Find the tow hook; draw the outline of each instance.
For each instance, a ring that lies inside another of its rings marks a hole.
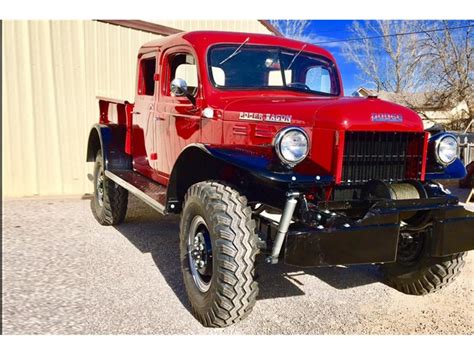
[[[266,257],[266,262],[270,264],[274,264],[278,263],[278,259],[282,246],[290,225],[300,194],[299,192],[289,192],[285,195],[287,197],[283,212],[281,217],[273,246],[271,256]]]

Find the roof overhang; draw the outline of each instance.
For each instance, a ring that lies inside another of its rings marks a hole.
[[[138,20],[97,20],[97,21],[110,24],[142,31],[163,36],[167,36],[178,33],[185,31],[178,29],[146,21]]]
[[[108,20],[102,19],[97,21],[110,24],[142,31],[154,34],[163,36],[167,36],[185,31],[171,27],[147,21],[137,20]],[[268,20],[258,20],[265,28],[275,35],[283,37],[283,34]]]
[[[277,36],[284,37],[282,33],[268,20],[258,20],[259,22],[271,32],[275,35]]]

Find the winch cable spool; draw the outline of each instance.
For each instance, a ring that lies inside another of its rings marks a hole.
[[[362,197],[364,199],[381,199],[400,200],[415,199],[426,198],[427,196],[426,190],[424,188],[419,182],[415,181],[411,181],[400,183],[394,183],[390,184],[379,180],[372,180],[367,183],[363,190]]]
[[[423,197],[420,195],[420,191],[414,185],[410,183],[398,183],[396,184],[392,184],[388,186],[391,196],[393,200],[400,200],[415,199],[419,199]]]
[[[366,184],[363,194],[366,198],[378,198],[394,200],[403,200],[427,198],[427,193],[422,184],[417,181],[410,181],[399,183],[394,183],[390,184],[379,180],[372,180]],[[401,213],[401,220],[407,224],[414,226],[418,226],[425,223],[428,218],[429,220],[429,215],[424,212],[407,212],[409,211]]]

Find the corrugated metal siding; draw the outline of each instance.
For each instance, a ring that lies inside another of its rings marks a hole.
[[[85,163],[86,147],[90,127],[98,120],[98,107],[95,97],[100,95],[134,101],[135,72],[137,50],[144,43],[160,36],[94,21],[3,21],[2,81],[3,91],[2,119],[3,129],[3,195],[8,196],[82,194],[91,191],[92,187],[86,175],[92,171],[91,164]],[[200,29],[215,29],[269,33],[258,21],[155,21],[165,25],[185,30]]]

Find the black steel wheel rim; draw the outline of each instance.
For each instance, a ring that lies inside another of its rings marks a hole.
[[[105,178],[104,177],[104,173],[102,169],[100,169],[97,177],[96,186],[96,198],[99,205],[100,206],[102,207],[104,202],[104,182]]]
[[[190,270],[196,287],[203,293],[208,291],[211,283],[212,275],[212,245],[209,231],[203,217],[198,215],[193,218],[189,231],[187,247],[188,245],[188,258]]]

